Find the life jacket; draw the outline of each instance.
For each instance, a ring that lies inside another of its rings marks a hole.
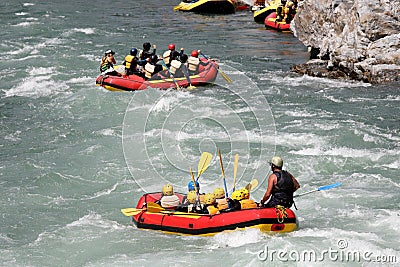
[[[188,67],[189,71],[196,72],[199,64],[200,60],[199,58],[190,56],[188,60]]]
[[[127,55],[125,58],[125,68],[127,69],[131,69],[131,65],[133,60],[134,60],[135,57],[131,55]]]
[[[175,75],[176,71],[180,68],[182,63],[180,61],[176,60],[172,60],[171,62],[170,71],[172,75]]]
[[[171,54],[171,50],[168,50],[164,52],[163,56],[162,56],[164,61],[166,65],[169,65],[170,63]]]
[[[219,214],[219,209],[213,205],[210,205],[208,206],[207,207],[208,212],[210,215]]]
[[[180,201],[179,197],[175,195],[170,195],[172,196],[163,196],[160,201],[163,208],[173,208],[177,207],[180,203]]]
[[[144,51],[146,50],[141,50],[139,54],[139,59],[141,60],[149,58],[154,55],[155,55],[154,49],[153,52],[150,52],[150,50]]]
[[[294,185],[292,178],[288,172],[283,170],[282,170],[278,172],[274,172],[277,178],[277,184],[275,185],[274,186],[272,190],[272,194],[275,199],[279,201],[286,202],[292,204],[293,202],[293,195],[295,186]]]
[[[113,65],[108,61],[107,57],[103,57],[100,65],[100,72],[103,72],[107,70],[111,67],[113,67]]]
[[[219,198],[221,199],[216,199],[217,204],[217,208],[220,210],[228,209],[229,205],[228,207],[228,203],[226,199],[224,198]]]
[[[242,210],[247,209],[257,208],[257,205],[254,200],[248,199],[244,199],[240,201],[241,207]]]
[[[148,62],[145,66],[145,77],[150,79],[152,76],[154,72],[155,68],[155,66],[149,63]]]

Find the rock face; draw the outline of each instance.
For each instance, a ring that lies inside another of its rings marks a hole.
[[[298,11],[291,25],[293,31],[300,41],[310,48],[311,54],[311,60],[305,64],[293,66],[292,70],[297,72],[314,76],[334,78],[341,78],[359,80],[372,83],[378,83],[400,81],[400,0],[304,0],[299,3]]]

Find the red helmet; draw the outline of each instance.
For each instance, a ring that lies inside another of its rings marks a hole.
[[[191,52],[191,56],[194,57],[198,57],[199,53],[199,51],[198,50],[194,50]]]
[[[175,44],[169,44],[168,47],[169,50],[175,50]]]

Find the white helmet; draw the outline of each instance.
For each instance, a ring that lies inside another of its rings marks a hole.
[[[269,163],[272,164],[277,167],[280,168],[283,166],[283,162],[282,158],[278,156],[274,156]]]

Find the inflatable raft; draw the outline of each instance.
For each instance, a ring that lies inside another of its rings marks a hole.
[[[266,29],[273,29],[278,31],[282,31],[289,32],[291,31],[290,27],[290,23],[286,23],[285,21],[277,21],[277,16],[275,11],[274,13],[272,13],[266,17],[264,22]]]
[[[138,202],[137,207],[132,214],[133,222],[138,228],[145,229],[158,230],[167,233],[186,235],[192,235],[211,236],[223,231],[230,231],[247,228],[257,228],[266,233],[275,233],[290,232],[296,230],[298,226],[297,220],[294,212],[290,209],[280,210],[276,208],[257,208],[224,212],[214,215],[191,213],[179,212],[166,210],[160,207],[160,210],[152,211],[146,208],[146,203],[151,203],[161,199],[161,193],[150,193],[142,196]],[[177,193],[175,194],[182,200],[184,195]]]
[[[108,75],[99,75],[96,80],[96,85],[111,91],[128,91],[143,90],[149,88],[157,88],[161,89],[176,88],[175,82],[181,87],[187,87],[191,85],[195,86],[200,85],[204,85],[212,83],[215,81],[218,71],[218,64],[214,61],[210,60],[208,64],[204,66],[200,64],[198,74],[188,76],[189,80],[186,76],[171,78],[166,69],[152,76],[152,78],[147,80],[137,75],[122,76]],[[208,61],[206,59],[202,58],[200,58],[204,62]]]
[[[235,8],[234,1],[232,0],[199,0],[197,1],[183,1],[178,5],[174,7],[175,12],[176,11],[182,11],[202,13],[221,14],[230,14],[235,13]]]
[[[280,0],[278,0],[271,3],[271,4],[260,9],[255,9],[253,14],[254,20],[255,22],[260,23],[264,23],[266,17],[270,15],[271,13],[275,13],[280,3]]]

